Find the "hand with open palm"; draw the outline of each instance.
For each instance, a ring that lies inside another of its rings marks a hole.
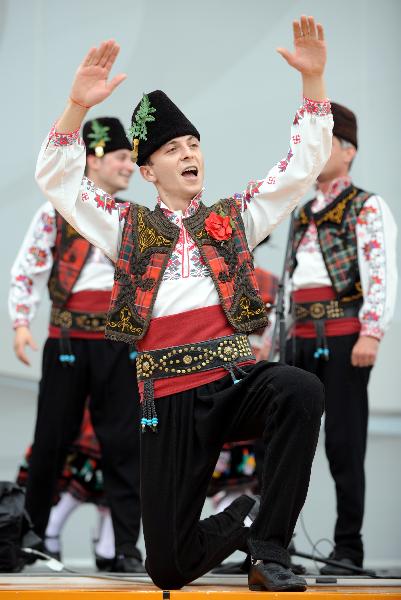
[[[65,110],[56,125],[56,131],[61,132],[71,132],[79,129],[86,114],[89,108],[100,103],[110,96],[117,86],[121,84],[126,78],[126,74],[121,73],[109,80],[110,72],[118,55],[120,48],[118,44],[113,40],[104,41],[98,48],[91,48],[77,70],[72,84],[69,101]]]
[[[126,74],[119,74],[109,81],[109,75],[120,49],[119,45],[114,40],[110,40],[102,43],[97,49],[92,47],[78,68],[71,89],[71,99],[82,106],[91,107],[100,103],[108,97],[120,83],[126,79]]]
[[[326,46],[324,38],[324,31],[321,24],[316,24],[313,17],[302,16],[299,21],[293,21],[294,45],[294,51],[292,52],[283,48],[276,49],[282,57],[294,68],[302,74],[304,83],[304,95],[317,100],[321,100],[325,99],[325,92],[324,88],[323,75],[326,62]]]

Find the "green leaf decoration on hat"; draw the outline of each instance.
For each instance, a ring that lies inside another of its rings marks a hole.
[[[105,126],[100,123],[96,119],[91,122],[91,133],[87,134],[89,139],[93,140],[89,145],[90,148],[95,148],[98,146],[104,147],[106,142],[112,141],[107,132],[110,130],[110,126]]]
[[[155,117],[151,114],[156,112],[156,108],[152,107],[147,94],[143,94],[143,96],[138,110],[135,115],[135,121],[129,130],[129,134],[133,140],[135,139],[147,141],[147,128],[146,123],[155,121]]]

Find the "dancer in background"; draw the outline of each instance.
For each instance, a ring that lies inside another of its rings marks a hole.
[[[317,195],[300,210],[295,222],[292,254],[289,274],[291,278],[293,329],[287,347],[287,362],[318,375],[325,387],[325,445],[331,473],[336,486],[337,518],[334,534],[335,547],[329,557],[346,565],[361,567],[363,563],[363,545],[361,533],[364,511],[365,484],[364,463],[366,447],[368,416],[368,383],[371,370],[376,361],[380,344],[394,312],[397,282],[396,257],[396,224],[388,206],[379,195],[362,190],[352,182],[350,170],[358,148],[356,115],[347,108],[332,102],[334,122],[332,154],[317,180]],[[338,575],[351,573],[345,568],[327,565],[321,569],[321,573]]]
[[[143,572],[141,555],[136,545],[140,526],[139,480],[139,433],[136,424],[139,412],[139,404],[135,364],[131,361],[129,348],[125,344],[103,339],[114,276],[114,265],[106,255],[79,235],[48,202],[39,209],[32,222],[13,266],[9,302],[10,314],[15,332],[14,348],[17,356],[22,362],[29,364],[26,347],[36,347],[29,327],[47,284],[52,304],[48,338],[44,350],[34,441],[30,458],[27,482],[26,507],[32,519],[36,533],[44,539],[57,483],[68,451],[80,430],[86,401],[89,396],[89,411],[101,448],[105,493],[111,512],[115,537],[115,557],[113,570],[127,572]],[[86,122],[82,136],[86,143],[85,168],[88,175],[86,195],[92,194],[100,210],[117,212],[121,220],[129,212],[129,203],[120,201],[113,195],[127,188],[134,169],[130,155],[130,146],[121,123],[115,118],[105,117]]]
[[[100,447],[91,423],[89,410],[86,406],[80,433],[68,452],[65,464],[59,479],[44,538],[44,551],[58,560],[62,560],[62,549],[61,538],[62,532],[70,516],[85,503],[93,504],[96,508],[98,513],[98,524],[92,540],[96,566],[100,570],[110,571],[114,567],[115,551],[115,540],[110,511],[104,492],[103,478]],[[30,455],[32,451],[31,446],[26,453],[17,475],[17,483],[25,489],[28,476]]]

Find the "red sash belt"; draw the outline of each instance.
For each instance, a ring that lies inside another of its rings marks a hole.
[[[137,346],[139,353],[148,350],[154,350],[194,343],[231,335],[236,332],[228,322],[221,305],[215,305],[208,307],[189,311],[164,317],[155,318],[151,320],[146,336],[143,340],[138,341]],[[208,371],[202,371],[176,377],[154,380],[154,398],[170,395],[190,389],[218,380],[227,375],[227,371],[223,368],[218,368]],[[143,382],[139,382],[139,389],[142,399],[144,386]],[[238,365],[251,364],[255,361],[247,361]]]
[[[64,309],[71,312],[86,313],[92,315],[108,313],[111,295],[111,290],[86,290],[71,295],[66,304]],[[77,330],[72,327],[67,330],[69,338],[94,339],[104,339],[104,331],[87,331]],[[61,329],[53,325],[49,325],[49,337],[58,339],[61,338]]]
[[[359,332],[361,328],[360,320],[355,317],[345,317],[347,318],[329,319],[325,320],[325,333],[326,337],[330,337],[353,334]],[[292,293],[292,301],[299,304],[313,302],[333,300],[337,297],[331,287],[319,287],[317,288],[309,288],[298,290]],[[295,322],[293,329],[293,336],[304,338],[316,338],[316,330],[313,321]]]

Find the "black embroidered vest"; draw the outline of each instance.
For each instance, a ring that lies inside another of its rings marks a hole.
[[[145,336],[151,319],[153,306],[168,262],[178,241],[180,229],[166,217],[159,205],[152,211],[143,206],[132,205],[125,223],[119,257],[116,265],[115,278],[110,309],[106,326],[106,337],[116,340],[134,343]],[[260,297],[254,272],[253,259],[247,244],[241,213],[233,199],[219,201],[210,208],[201,203],[195,214],[184,219],[184,225],[196,244],[216,287],[222,307],[230,323],[237,331],[249,333],[266,325],[268,321],[265,305]],[[234,229],[230,238],[222,242],[215,239],[208,234],[205,228],[205,220],[212,211],[229,215],[234,223]]]
[[[317,226],[319,244],[326,267],[334,290],[338,299],[346,303],[359,301],[362,297],[362,291],[358,263],[356,229],[358,216],[370,194],[351,185],[321,211],[313,213],[312,208],[313,200],[309,201],[299,212],[295,220],[292,253],[289,268],[291,278],[297,265],[296,254],[303,237],[312,221]]]

